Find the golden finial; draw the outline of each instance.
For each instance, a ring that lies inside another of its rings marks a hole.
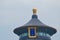
[[[34,8],[31,10],[33,11],[33,15],[36,15],[37,10],[38,9]]]

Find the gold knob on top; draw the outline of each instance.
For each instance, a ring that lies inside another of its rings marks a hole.
[[[31,10],[33,11],[33,15],[36,15],[37,10],[38,9],[34,8]]]

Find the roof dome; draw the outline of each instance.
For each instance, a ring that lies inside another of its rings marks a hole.
[[[52,36],[54,34],[57,32],[56,29],[53,28],[52,27],[48,26],[41,22],[38,18],[36,14],[36,12],[34,12],[35,14],[32,15],[32,19],[29,22],[24,25],[15,29],[14,31],[15,34],[20,35],[20,34],[27,32],[27,29],[30,26],[31,27],[33,26],[34,27],[34,26],[37,27],[38,30],[37,31],[41,30],[41,32],[44,32],[47,33]],[[35,10],[36,11],[36,10]]]

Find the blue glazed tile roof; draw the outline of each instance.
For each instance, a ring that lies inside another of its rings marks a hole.
[[[36,26],[39,32],[40,32],[41,29],[41,32],[45,32],[52,36],[52,35],[56,33],[56,29],[55,29],[51,27],[46,25],[40,21],[37,17],[37,15],[33,15],[31,20],[29,22],[22,26],[15,29],[14,32],[15,34],[19,35],[23,33],[27,32],[27,29],[30,25],[30,27],[35,26]]]

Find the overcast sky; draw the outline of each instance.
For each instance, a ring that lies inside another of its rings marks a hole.
[[[57,29],[57,33],[52,36],[51,39],[54,40],[60,40],[60,0],[0,0],[0,40],[19,40],[19,38],[15,33],[14,35],[13,30],[17,27],[21,26],[28,22],[30,20],[33,13],[32,12],[32,8],[36,7],[38,11],[37,13],[39,20],[40,20],[45,24],[50,26],[56,29]]]

